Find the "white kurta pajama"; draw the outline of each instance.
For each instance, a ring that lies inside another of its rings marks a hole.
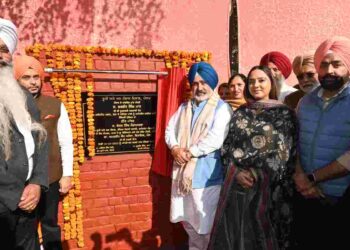
[[[221,188],[222,180],[209,184],[205,184],[212,174],[202,176],[195,176],[199,173],[204,173],[211,170],[196,171],[200,168],[207,168],[198,159],[193,179],[192,190],[189,194],[183,195],[178,193],[178,183],[173,181],[172,186],[170,217],[170,221],[174,223],[179,222],[183,222],[185,229],[190,237],[190,249],[201,249],[200,245],[207,245],[212,227]],[[195,145],[190,146],[190,151],[194,157],[198,157],[212,155],[220,149],[225,138],[228,132],[228,125],[232,115],[232,108],[227,104],[220,100],[214,114],[208,134]],[[178,131],[179,120],[183,111],[184,113],[187,104],[183,103],[179,108],[175,114],[171,118],[168,124],[165,135],[166,143],[170,149],[181,144],[177,140],[177,136],[176,131]],[[195,122],[206,103],[205,101],[196,106],[194,104],[192,123],[196,123]],[[174,161],[173,174],[173,180],[179,168]],[[206,243],[201,244],[197,234],[202,235],[203,239]],[[198,242],[191,242],[191,238]],[[191,244],[197,245],[192,247]],[[221,168],[221,164],[217,167]]]

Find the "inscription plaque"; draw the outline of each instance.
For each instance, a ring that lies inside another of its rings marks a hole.
[[[154,143],[156,119],[157,93],[101,93],[94,93],[94,108],[95,130],[95,151],[96,155],[103,155],[127,153],[131,153],[150,152],[154,150]],[[84,118],[86,116],[86,93],[83,97]],[[87,138],[87,129],[85,129],[85,138]],[[85,121],[85,126],[88,124]]]

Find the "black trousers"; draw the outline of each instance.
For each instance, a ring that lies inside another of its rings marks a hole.
[[[19,209],[12,211],[8,210],[0,212],[0,249],[5,250],[40,250],[37,231],[37,224],[36,211],[28,213]]]
[[[350,189],[348,188],[347,192],[342,197],[337,200],[327,198],[317,199],[305,199],[299,194],[296,195],[294,205],[294,220],[292,234],[295,244],[292,249],[297,250],[322,249],[343,250],[349,249],[347,237],[348,233],[347,229],[350,223],[350,217],[349,213],[350,205]]]
[[[58,224],[58,206],[60,197],[59,188],[59,183],[58,181],[49,185],[49,190],[41,195],[41,198],[39,204],[39,220],[41,223],[43,241],[43,245],[45,250],[62,250],[61,237],[61,230]]]

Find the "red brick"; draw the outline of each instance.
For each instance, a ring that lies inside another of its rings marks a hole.
[[[133,168],[129,169],[129,176],[134,177],[134,176],[137,177],[148,176],[150,171],[150,169],[148,168]]]
[[[108,188],[109,186],[109,181],[107,180],[97,180],[92,182],[93,184],[93,188],[95,189]]]
[[[115,226],[115,230],[118,231],[122,229],[128,228],[126,229],[130,228],[130,223],[129,222],[127,223],[119,223],[116,225]]]
[[[102,55],[102,59],[105,60],[111,60],[109,61],[113,60],[116,60],[117,57],[114,55]]]
[[[121,168],[121,164],[118,160],[118,162],[108,162],[107,165],[107,169],[110,170],[120,169]]]
[[[109,203],[108,200],[109,202],[108,198],[102,198],[98,199],[94,199],[92,205],[89,207],[93,208],[107,207]],[[87,207],[88,210],[90,208],[88,207]]]
[[[92,207],[94,200],[92,199],[85,199],[85,196],[84,199],[83,203],[84,207]]]
[[[112,188],[122,187],[123,186],[122,179],[111,179],[109,180],[108,181],[108,186]]]
[[[128,192],[128,188],[115,188],[114,191],[114,196],[120,197],[125,196],[127,196],[129,191]]]
[[[112,189],[100,189],[92,191],[90,190],[85,191],[81,191],[82,193],[82,197],[84,197],[84,199],[99,198],[111,197],[114,196],[114,190]]]
[[[147,221],[143,221],[131,222],[131,230],[146,230],[151,228],[152,224],[151,220]]]
[[[84,219],[83,224],[85,229],[90,228],[92,228],[98,226],[102,226],[106,225],[111,224],[113,223],[110,216],[102,216],[104,217],[100,217],[94,218]]]
[[[151,160],[147,160],[141,159],[143,160],[139,160],[135,161],[134,165],[132,166],[135,167],[149,167],[150,169],[151,165]]]
[[[148,82],[148,75],[146,74],[122,74],[121,77],[122,79],[127,80],[131,80],[135,81],[140,80],[147,80]],[[127,85],[126,86],[127,88]]]
[[[123,203],[124,204],[135,204],[139,202],[137,201],[138,199],[137,195],[132,195],[134,196],[128,196],[122,197]]]
[[[127,177],[129,178],[124,178],[123,181],[123,186],[128,187],[136,185],[136,178],[134,177]]]
[[[137,195],[137,202],[139,203],[143,203],[152,202],[152,195],[150,194],[140,194],[142,195]]]
[[[139,70],[139,61],[133,60],[129,60],[125,62],[125,69],[128,70],[135,70],[135,71]]]
[[[88,190],[92,188],[92,183],[90,182],[81,182],[80,186],[81,184],[81,190]]]
[[[140,70],[151,71],[155,71],[155,63],[151,61],[141,61],[140,64]]]
[[[159,71],[164,70],[166,68],[165,63],[166,62],[156,62],[156,70]]]
[[[114,212],[116,215],[121,214],[128,214],[130,211],[129,205],[116,205],[114,208],[115,212]]]
[[[125,86],[124,82],[110,82],[110,86],[112,90],[122,90],[125,88],[124,84]]]
[[[149,78],[149,80],[153,81],[157,81],[158,80],[158,76],[156,75],[151,75],[150,73]]]
[[[91,171],[91,168],[92,164],[86,163],[84,163],[80,168],[80,172],[87,172]]]
[[[149,82],[146,83],[142,82],[143,83],[139,83],[139,89],[145,92],[153,92],[153,87],[151,83]]]
[[[119,178],[128,177],[129,173],[130,172],[126,169],[120,169],[118,170],[107,171],[99,172],[95,172],[81,173],[80,178],[81,181],[91,181],[98,180],[115,179]]]
[[[95,90],[96,92],[101,91],[110,90],[110,83],[108,82],[95,82]]]
[[[102,171],[106,170],[107,164],[108,163],[104,163],[100,162],[102,163],[96,163],[92,164],[90,168],[92,172],[93,171]]]
[[[135,92],[139,91],[139,84],[137,81],[135,82],[128,81],[130,82],[125,82],[124,85],[124,89],[131,92]]]
[[[149,180],[149,176],[145,176],[143,177],[137,177],[137,185],[148,185],[150,181]]]
[[[105,226],[100,226],[92,228],[90,228],[86,230],[86,234],[90,236],[91,235],[95,233],[102,235],[106,235],[113,234],[116,232],[116,229],[114,225],[103,225]],[[90,238],[91,237],[87,237],[86,239]]]
[[[124,168],[128,169],[132,167],[133,167],[133,166],[135,162],[134,160],[126,160],[128,161],[123,161],[119,164],[122,166],[120,167],[124,169]]]
[[[89,218],[93,218],[103,216],[109,216],[114,214],[114,207],[104,207],[102,208],[93,208],[87,209],[88,212],[87,217]]]
[[[148,186],[135,186],[129,187],[129,193],[130,195],[141,194],[146,194],[151,192],[151,187],[147,185]]]
[[[100,70],[110,70],[111,68],[110,62],[106,60],[95,60],[95,69]]]
[[[136,215],[134,214],[124,214],[122,215],[117,215],[111,216],[111,219],[112,223],[117,224],[125,223],[135,221],[136,217]]]
[[[130,206],[129,208],[132,213],[147,212],[153,211],[152,210],[152,203],[146,203],[142,204],[132,204],[128,205]]]
[[[148,212],[146,213],[140,213],[134,214],[135,216],[135,220],[133,221],[146,221],[151,219],[152,215],[152,214]]]
[[[104,81],[102,80],[108,81],[109,79],[109,81],[113,80],[111,81],[121,80],[121,74],[113,73],[114,74],[110,73],[93,73],[92,75],[94,79],[95,83],[99,81]]]
[[[119,60],[121,61],[111,61],[111,69],[114,70],[124,70],[125,68],[125,61]]]
[[[109,198],[109,205],[112,206],[124,204],[123,203],[122,197],[111,197],[113,198]]]

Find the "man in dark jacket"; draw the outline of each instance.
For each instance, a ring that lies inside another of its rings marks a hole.
[[[12,22],[0,18],[0,129],[0,235],[1,249],[8,250],[12,249],[31,250],[35,250],[39,249],[36,222],[35,210],[39,201],[41,190],[48,188],[48,169],[46,133],[45,129],[37,122],[40,116],[33,99],[29,93],[18,85],[13,75],[12,62],[12,55],[16,47],[17,39],[16,28]]]

